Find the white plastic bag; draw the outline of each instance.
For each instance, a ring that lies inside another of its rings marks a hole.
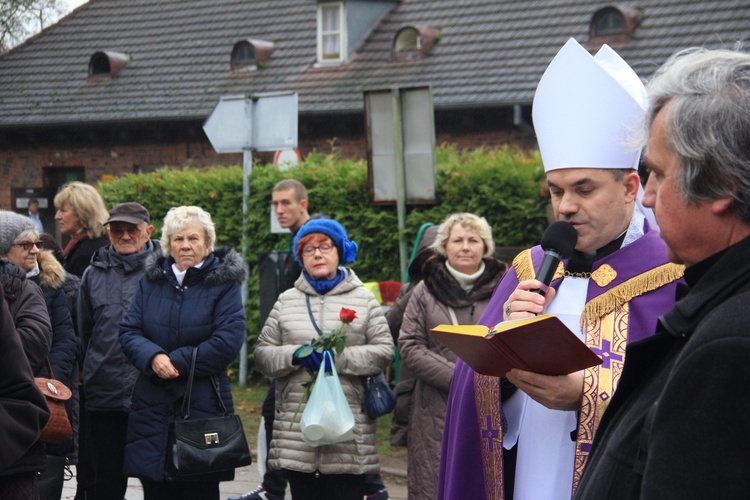
[[[302,439],[313,447],[338,443],[353,439],[354,417],[342,388],[330,353],[325,352],[314,386],[301,418],[301,425]],[[331,373],[326,373],[326,359],[330,360]]]

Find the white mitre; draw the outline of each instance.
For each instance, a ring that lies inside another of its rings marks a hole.
[[[624,60],[609,45],[604,45],[594,57],[588,51],[571,38],[562,48],[549,65],[539,83],[534,98],[532,116],[539,146],[546,171],[567,168],[637,168],[641,150],[628,145],[628,134],[638,123],[648,103],[646,90],[640,79]]]
[[[647,91],[639,77],[621,57],[605,43],[594,57],[572,37],[560,50],[547,68],[538,85],[533,102],[532,117],[545,171],[570,168],[638,169],[642,149],[633,147],[628,137],[640,124],[648,103]],[[640,187],[636,202],[639,210],[648,218],[652,228],[658,229],[651,210],[641,206],[642,191]]]

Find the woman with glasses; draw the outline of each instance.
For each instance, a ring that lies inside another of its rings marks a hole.
[[[48,358],[55,377],[69,387],[74,383],[73,376],[76,361],[77,345],[66,294],[63,287],[67,275],[62,266],[48,250],[40,250],[41,244],[36,226],[28,217],[10,212],[0,212],[0,278],[3,282],[5,295],[9,299],[10,309],[35,376],[50,377],[46,362]],[[38,487],[41,499],[60,498],[62,493],[66,455],[73,451],[73,442],[71,440],[57,445],[45,444],[46,464],[43,471],[38,477]],[[69,400],[66,406],[67,415],[72,415],[72,404]],[[51,344],[46,336],[51,324]]]
[[[276,379],[276,416],[269,456],[270,467],[286,470],[293,499],[319,499],[362,500],[365,490],[365,475],[380,471],[376,443],[376,422],[363,411],[365,390],[360,377],[380,373],[390,364],[394,355],[393,343],[383,311],[374,296],[345,264],[354,262],[358,248],[355,242],[349,240],[345,228],[335,220],[315,219],[303,224],[293,240],[293,253],[303,270],[294,287],[280,295],[262,330],[255,353],[255,365],[263,374]],[[354,438],[343,443],[314,447],[302,440],[299,422],[305,407],[304,402],[294,417],[305,390],[305,384],[312,379],[308,370],[315,371],[321,368],[322,357],[302,354],[313,338],[342,326],[340,314],[343,307],[355,311],[356,319],[342,327],[347,336],[344,351],[334,357],[335,367],[348,402],[355,419]]]

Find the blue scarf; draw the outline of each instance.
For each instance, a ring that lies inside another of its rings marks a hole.
[[[347,274],[346,270],[339,266],[336,276],[331,279],[320,279],[316,280],[310,277],[310,275],[305,271],[302,272],[308,282],[320,295],[324,295],[346,278]]]

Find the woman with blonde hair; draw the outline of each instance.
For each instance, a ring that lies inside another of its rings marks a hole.
[[[491,229],[486,219],[470,213],[457,213],[447,217],[438,228],[436,237],[432,247],[435,253],[425,261],[422,267],[423,280],[415,286],[405,311],[398,340],[403,363],[416,379],[407,435],[409,499],[436,499],[441,447],[447,402],[456,356],[429,333],[430,329],[440,324],[475,324],[486,307],[496,284],[505,272],[507,266],[495,258]]]
[[[109,215],[103,200],[94,187],[78,181],[74,181],[64,185],[54,198],[54,204],[57,210],[54,218],[59,224],[61,233],[71,237],[63,252],[65,270],[74,275],[81,277],[89,263],[93,254],[100,248],[110,243],[103,227]]]
[[[244,275],[243,261],[234,249],[223,247],[214,248],[216,236],[210,213],[196,206],[179,206],[171,209],[166,215],[162,229],[161,250],[147,258],[145,276],[141,280],[130,308],[120,325],[120,341],[124,353],[139,372],[133,392],[128,424],[123,471],[128,476],[141,478],[145,500],[164,500],[194,498],[204,500],[219,500],[219,481],[233,480],[235,471],[206,475],[195,481],[167,481],[170,427],[180,413],[195,350],[195,375],[190,400],[190,418],[203,418],[217,415],[220,410],[213,384],[216,380],[221,400],[229,413],[233,413],[233,403],[226,368],[238,355],[246,334],[245,317],[240,288]]]

